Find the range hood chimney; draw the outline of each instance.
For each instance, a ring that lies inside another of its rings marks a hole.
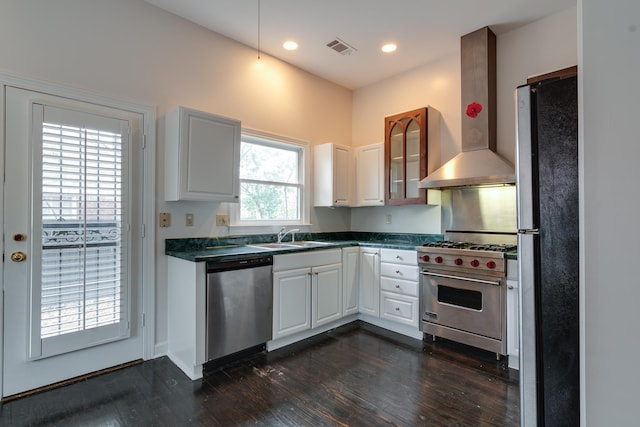
[[[487,26],[476,31],[461,37],[461,60],[462,152],[423,179],[419,184],[419,188],[442,188],[475,185],[508,184],[515,183],[514,166],[495,152],[496,148],[496,36]]]

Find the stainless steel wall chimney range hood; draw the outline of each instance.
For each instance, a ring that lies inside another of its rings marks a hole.
[[[515,184],[514,166],[496,153],[496,36],[487,26],[461,37],[461,52],[462,152],[423,179],[419,184],[419,188],[442,188],[475,185],[506,184]]]

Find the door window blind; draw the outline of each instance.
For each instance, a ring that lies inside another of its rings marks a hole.
[[[40,338],[43,339],[116,324],[126,319],[127,295],[127,241],[125,237],[127,224],[127,158],[121,133],[95,127],[70,125],[49,120],[46,113],[42,126],[41,172],[42,176],[41,208],[42,253],[40,311]]]

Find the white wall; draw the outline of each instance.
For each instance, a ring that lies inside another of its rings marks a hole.
[[[384,141],[384,116],[431,105],[441,112],[441,161],[445,162],[459,153],[461,146],[460,52],[459,48],[447,56],[400,75],[354,91],[353,98],[353,146],[359,146]],[[517,86],[526,83],[527,77],[546,73],[577,64],[577,30],[576,7],[564,11],[503,34],[497,34],[497,151],[510,162],[515,163],[515,110],[513,93]],[[423,206],[420,215],[403,207],[365,208],[353,209],[351,219],[352,229],[362,231],[378,231],[381,226],[400,232],[440,233],[440,213],[438,208]],[[394,224],[389,228],[384,222],[388,213],[393,213]],[[497,28],[506,23],[494,23]],[[421,220],[416,222],[418,216]]]
[[[623,426],[638,425],[638,402],[640,379],[638,356],[640,352],[640,327],[638,304],[640,300],[640,283],[637,261],[640,257],[638,220],[640,209],[638,184],[640,180],[640,142],[637,117],[640,88],[637,81],[640,74],[640,3],[636,0],[617,0],[606,2],[598,0],[579,0],[581,47],[579,66],[581,142],[580,151],[583,158],[581,242],[582,258],[581,296],[583,377],[583,426]]]
[[[245,127],[316,143],[333,142],[349,145],[351,141],[351,92],[263,54],[258,62],[255,50],[241,45],[139,0],[0,0],[0,72],[54,82],[157,107],[157,168],[157,211],[173,213],[172,227],[157,230],[156,307],[156,344],[166,341],[166,258],[164,254],[164,239],[170,237],[209,236],[227,234],[226,228],[216,228],[214,214],[220,208],[218,203],[163,202],[164,158],[164,114],[178,104],[240,119]],[[311,220],[319,231],[348,230],[350,217],[341,210],[312,213]],[[185,212],[195,213],[195,227],[183,227]]]

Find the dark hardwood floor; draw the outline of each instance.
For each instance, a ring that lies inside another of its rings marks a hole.
[[[221,366],[209,368],[202,380],[190,381],[166,356],[59,388],[4,403],[0,407],[0,426],[183,426],[236,426],[251,425],[274,426],[318,426],[323,425],[378,426],[516,426],[519,422],[519,397],[516,371],[509,370],[505,360],[496,361],[493,354],[444,340],[422,342],[397,335],[364,323],[358,322],[274,352],[255,355]]]

